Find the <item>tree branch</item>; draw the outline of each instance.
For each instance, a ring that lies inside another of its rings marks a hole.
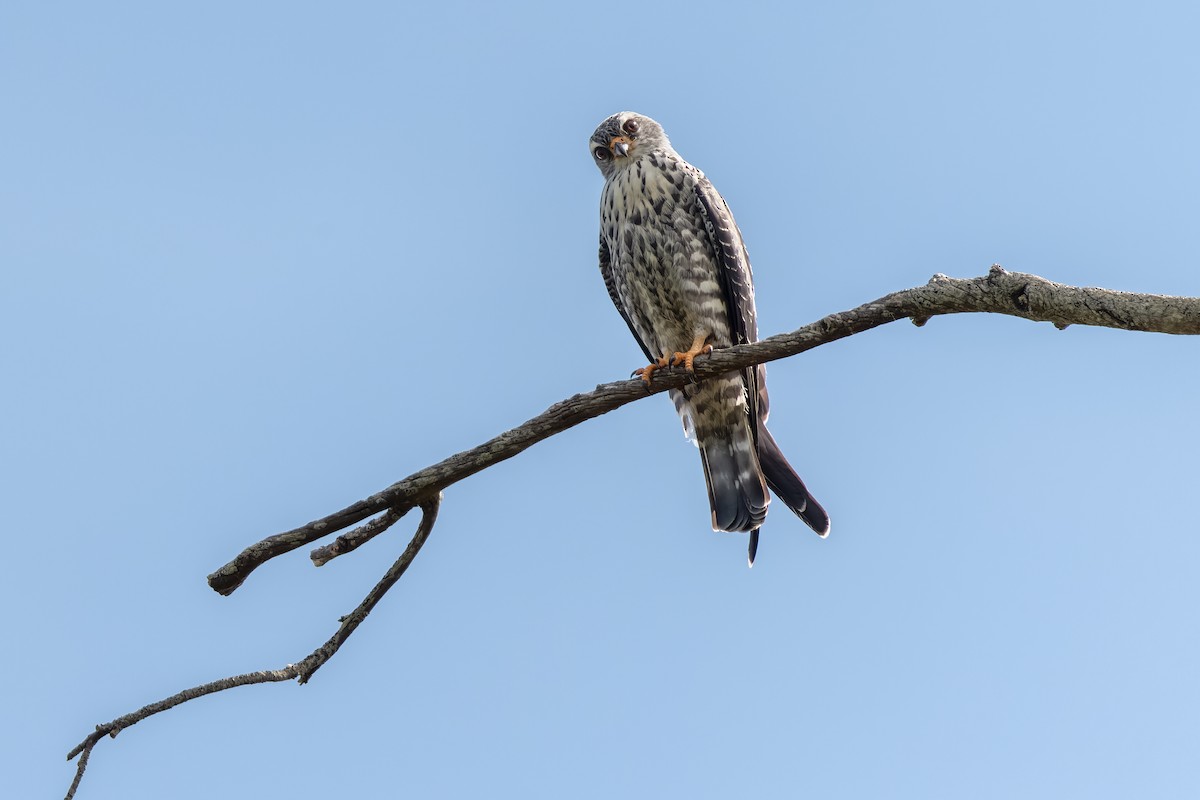
[[[384,595],[402,576],[428,538],[436,521],[441,499],[440,494],[422,504],[423,516],[415,534],[403,553],[354,611],[340,619],[340,627],[327,642],[297,664],[290,664],[281,669],[259,671],[225,678],[187,689],[104,724],[100,725],[67,755],[67,761],[79,756],[76,774],[66,796],[66,800],[73,799],[86,769],[92,749],[105,735],[114,738],[123,730],[147,718],[193,699],[240,686],[291,680],[295,679],[301,684],[306,683],[316,671],[333,656]]]
[[[790,333],[773,336],[756,343],[722,349],[696,361],[694,376],[680,369],[659,369],[648,387],[639,379],[604,384],[555,404],[531,420],[484,443],[417,472],[367,498],[307,525],[263,539],[208,577],[209,586],[225,596],[237,589],[253,570],[270,559],[381,514],[311,553],[316,566],[351,551],[387,529],[414,507],[421,506],[424,516],[406,550],[328,641],[298,664],[226,678],[186,690],[100,726],[68,754],[68,760],[80,756],[76,776],[66,797],[73,798],[95,743],[148,717],[192,699],[238,686],[296,679],[303,684],[332,657],[413,561],[431,532],[445,488],[562,431],[644,397],[749,366],[785,358],[906,317],[920,326],[936,315],[974,312],[995,313],[1054,323],[1059,329],[1078,324],[1173,334],[1200,334],[1200,298],[1169,297],[1062,285],[1031,275],[1008,272],[995,265],[986,276],[964,280],[935,275],[926,285],[894,293],[848,311],[834,313]]]
[[[351,552],[385,531],[401,518],[407,512],[389,509],[386,513],[346,533],[339,536],[331,543],[313,550],[310,554],[310,558],[315,566],[322,566],[334,558]]]
[[[1008,272],[995,265],[986,276],[963,280],[936,274],[926,285],[893,293],[848,311],[833,314],[790,333],[773,336],[756,343],[725,348],[695,362],[695,378],[681,369],[658,370],[649,388],[639,379],[597,385],[593,392],[576,395],[554,405],[532,419],[480,445],[421,470],[367,498],[323,518],[255,543],[207,578],[211,588],[225,596],[235,591],[254,569],[271,559],[385,511],[398,516],[444,489],[551,436],[634,401],[700,379],[795,355],[828,343],[908,317],[921,326],[932,316],[971,312],[994,313],[1053,323],[1061,329],[1073,324],[1175,334],[1200,334],[1200,298],[1173,297],[1067,286],[1032,275]],[[325,555],[319,549],[313,560]]]

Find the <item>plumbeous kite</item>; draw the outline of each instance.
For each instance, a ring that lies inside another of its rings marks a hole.
[[[622,112],[605,119],[591,136],[588,149],[606,181],[601,195],[599,253],[600,270],[611,298],[650,362],[635,372],[649,384],[656,369],[681,365],[692,371],[695,357],[720,348],[758,340],[751,267],[741,234],[723,198],[701,171],[678,156],[658,122],[637,113]],[[713,378],[669,392],[688,437],[694,440],[701,454],[715,531],[750,532],[749,560],[752,565],[770,500],[768,487],[822,538],[831,529],[828,515],[810,494],[767,429],[768,403],[763,365]]]

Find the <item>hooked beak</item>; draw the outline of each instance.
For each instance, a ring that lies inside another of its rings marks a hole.
[[[632,142],[627,138],[623,136],[613,137],[610,143],[610,148],[616,157],[625,157],[628,155]]]

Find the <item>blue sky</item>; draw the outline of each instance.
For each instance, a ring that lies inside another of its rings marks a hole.
[[[993,262],[1065,283],[1200,296],[1199,14],[1189,3],[797,4],[789,8],[695,3],[629,4],[11,4],[1,11],[0,362],[6,375],[0,484],[6,514],[7,679],[0,693],[0,765],[15,798],[62,794],[72,774],[62,755],[95,725],[194,683],[298,660],[326,639],[406,544],[415,520],[318,571],[301,552],[271,563],[230,599],[211,593],[203,578],[251,541],[328,513],[640,364],[640,352],[605,295],[595,264],[600,181],[584,142],[602,118],[624,108],[652,115],[726,196],[750,245],[763,334],[782,332],[931,277],[981,275]],[[575,429],[448,490],[438,527],[412,569],[312,684],[248,687],[186,705],[99,745],[80,797],[694,797],[1194,797],[1200,790],[1200,641],[1196,486],[1200,341],[963,315],[879,329],[770,367],[773,433],[834,519],[827,542],[776,505],[753,570],[745,569],[744,538],[711,533],[701,467],[664,398],[651,398]]]

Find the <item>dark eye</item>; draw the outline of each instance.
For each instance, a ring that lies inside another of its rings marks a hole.
[[[605,146],[600,146],[594,149],[594,157],[599,161],[605,161],[610,159],[611,155],[610,151]]]
[[[639,128],[638,122],[634,119],[628,119],[623,123],[622,128],[626,133],[635,134]]]

